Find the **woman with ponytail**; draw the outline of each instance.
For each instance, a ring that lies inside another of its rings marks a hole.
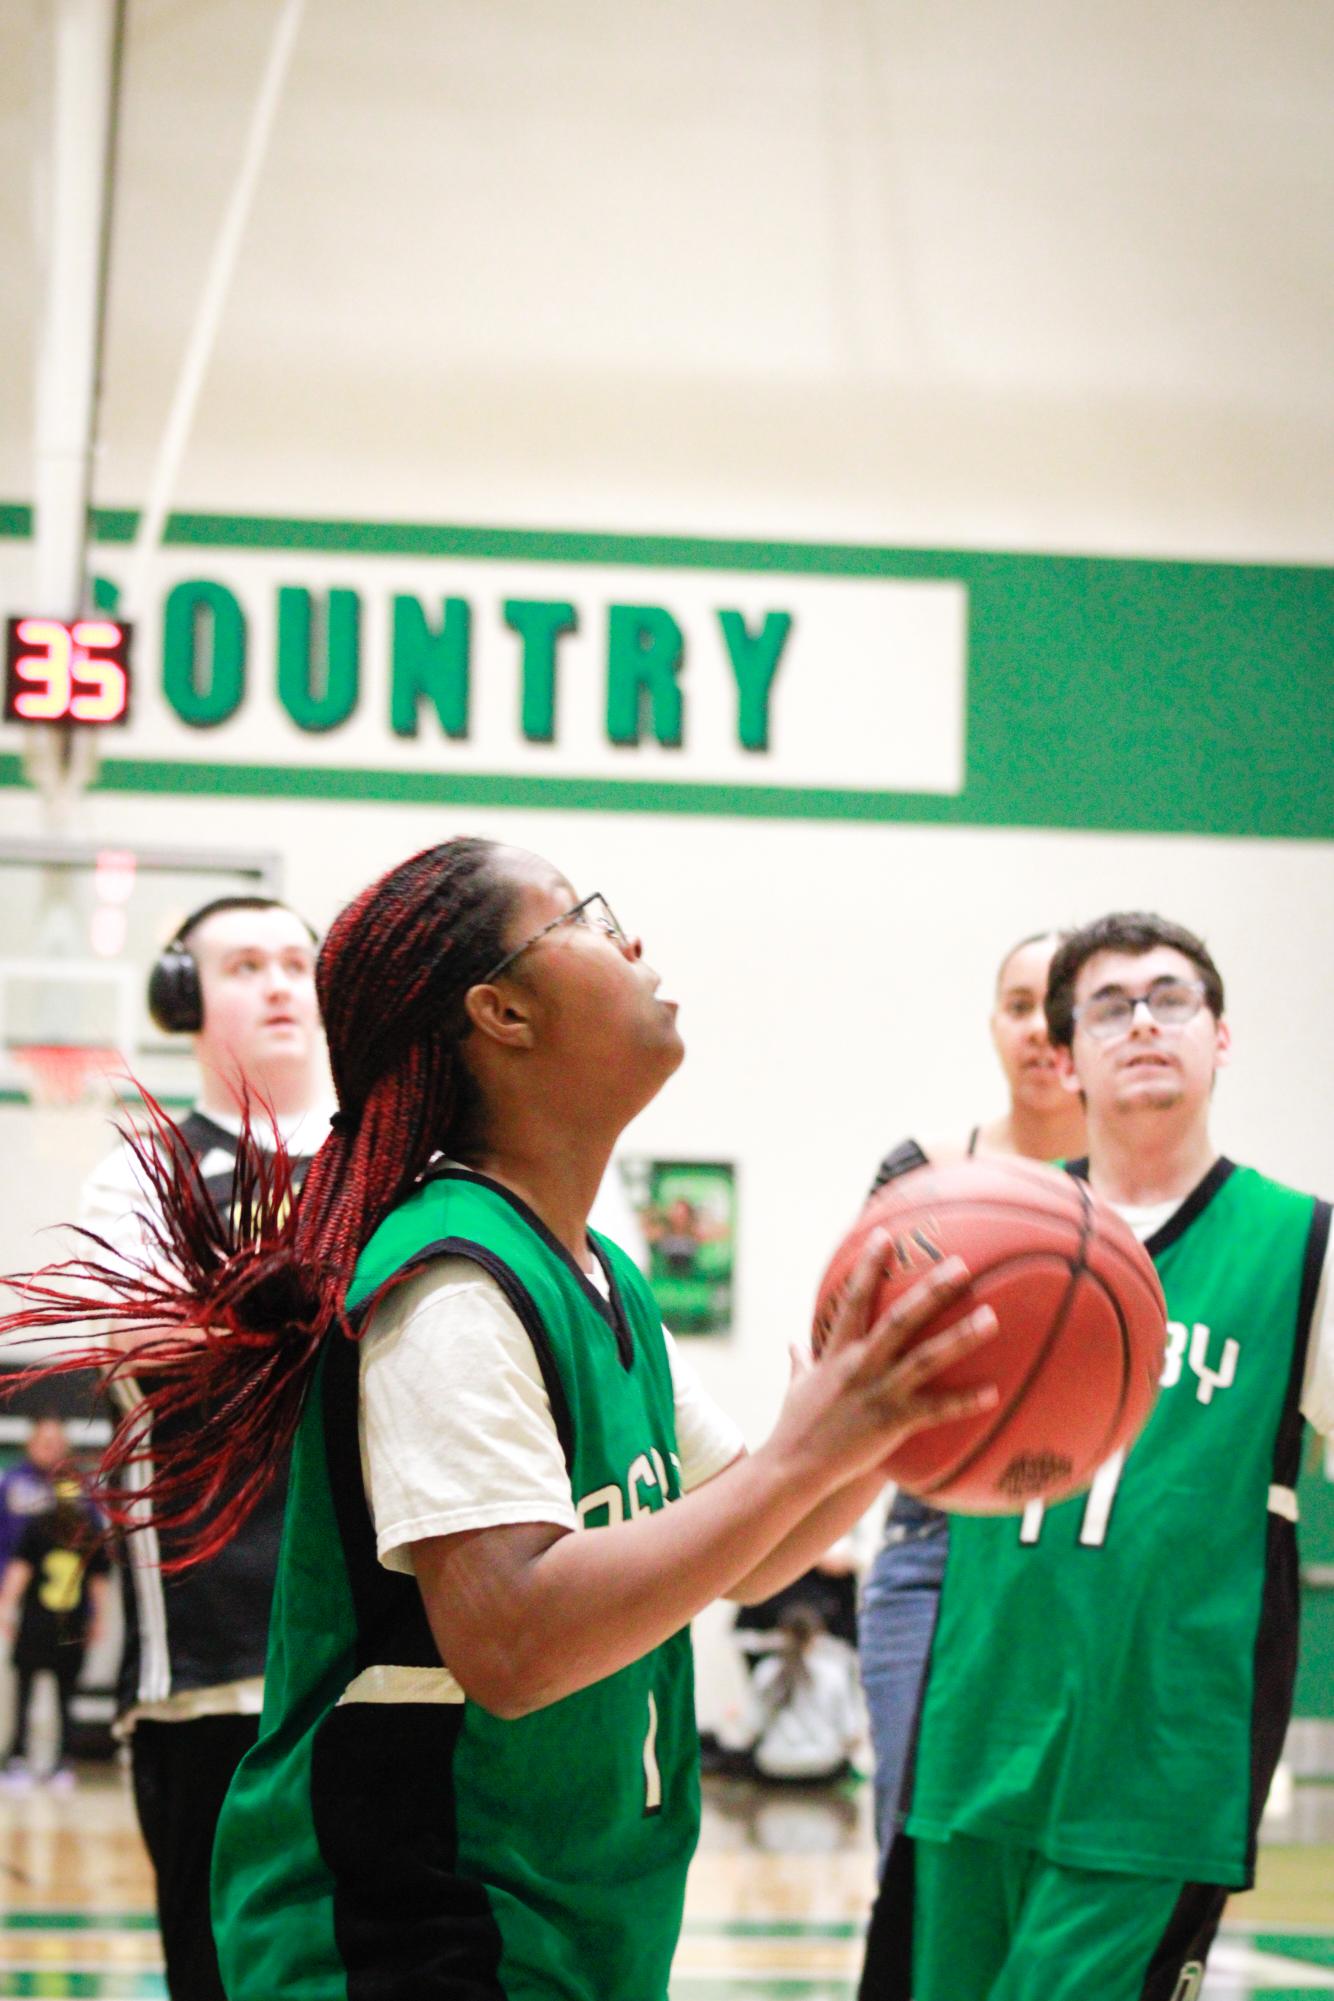
[[[159,1326],[151,1403],[204,1394],[214,1417],[201,1449],[157,1465],[150,1493],[198,1553],[253,1505],[287,1439],[294,1445],[260,1737],[228,1795],[214,1860],[214,1918],[230,2001],[428,2001],[664,2001],[699,1811],[688,1621],[715,1597],[762,1598],[802,1571],[863,1512],[880,1485],[883,1458],[909,1431],[984,1407],[994,1392],[933,1393],[930,1378],[995,1331],[984,1308],[904,1355],[906,1337],[960,1298],[967,1275],[949,1260],[878,1320],[868,1311],[887,1241],[871,1243],[820,1361],[795,1368],[774,1432],[752,1456],[680,1362],[636,1266],[585,1222],[615,1140],[682,1060],[675,1005],[599,896],[583,897],[536,855],[466,838],[421,853],[366,890],[330,929],[317,971],[339,1113],[288,1218],[282,1174],[245,1155],[235,1228],[220,1235],[165,1146],[155,1149],[175,1280],[92,1266],[118,1317]],[[64,1324],[79,1310],[77,1273],[28,1278],[16,1325]],[[123,1432],[107,1455],[111,1491],[142,1443]]]

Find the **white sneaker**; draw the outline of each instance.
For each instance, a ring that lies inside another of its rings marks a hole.
[[[11,1793],[23,1793],[32,1790],[35,1782],[34,1777],[25,1760],[21,1758],[11,1758],[0,1772],[0,1787]]]
[[[44,1782],[47,1789],[53,1792],[68,1793],[76,1789],[77,1781],[74,1771],[67,1765],[61,1765],[52,1770],[46,1777]]]

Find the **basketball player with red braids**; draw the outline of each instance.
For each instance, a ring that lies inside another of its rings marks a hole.
[[[585,1223],[616,1137],[682,1061],[675,1007],[601,897],[583,897],[545,860],[485,841],[459,839],[415,857],[374,884],[333,924],[317,976],[339,1109],[290,1219],[280,1220],[284,1177],[242,1149],[244,1228],[226,1243],[188,1174],[161,1190],[182,1283],[129,1271],[115,1311],[176,1326],[149,1394],[160,1413],[184,1396],[227,1412],[193,1450],[157,1466],[153,1502],[179,1520],[203,1502],[212,1539],[252,1508],[285,1441],[295,1435],[260,1738],[230,1789],[214,1859],[214,1917],[230,2001],[427,2001],[665,2001],[699,1808],[688,1621],[715,1596],[764,1597],[800,1572],[870,1504],[887,1451],[915,1428],[989,1406],[995,1392],[932,1393],[931,1375],[995,1331],[981,1308],[905,1357],[904,1338],[957,1300],[967,1278],[956,1259],[935,1269],[891,1312],[867,1324],[885,1240],[872,1240],[819,1362],[796,1371],[772,1434],[752,1456],[678,1359],[634,1263]],[[79,1309],[73,1275],[26,1281],[27,1308],[9,1323],[59,1325]],[[110,1475],[137,1449],[124,1429],[107,1454]]]

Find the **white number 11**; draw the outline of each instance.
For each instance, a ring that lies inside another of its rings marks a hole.
[[[1089,1490],[1078,1540],[1082,1547],[1100,1547],[1105,1542],[1110,1515],[1126,1457],[1124,1448],[1100,1466]],[[1020,1545],[1035,1545],[1040,1537],[1046,1509],[1042,1500],[1028,1503],[1021,1518]]]

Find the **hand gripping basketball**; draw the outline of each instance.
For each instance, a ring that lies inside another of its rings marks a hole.
[[[913,1292],[923,1273],[942,1273],[951,1258],[962,1258],[972,1278],[962,1298],[954,1288],[950,1310],[988,1305],[1000,1328],[983,1352],[944,1357],[936,1346],[948,1314],[913,1321],[906,1347],[935,1365],[929,1388],[935,1398],[994,1382],[999,1392],[992,1405],[920,1425],[890,1451],[888,1476],[938,1507],[969,1513],[1019,1513],[1032,1499],[1061,1500],[1087,1486],[1102,1463],[1134,1440],[1152,1409],[1165,1346],[1165,1305],[1153,1264],[1122,1220],[1073,1177],[1026,1162],[969,1161],[942,1168],[925,1167],[893,1183],[872,1201],[837,1250],[821,1282],[812,1336],[816,1352],[840,1339],[848,1308],[882,1267],[874,1302],[877,1325]],[[885,1251],[865,1262],[869,1238],[887,1238]]]
[[[960,1366],[997,1333],[993,1309],[968,1300],[969,1275],[960,1258],[948,1258],[889,1299],[883,1297],[894,1250],[889,1233],[873,1229],[862,1237],[851,1271],[830,1311],[817,1364],[793,1352],[795,1375],[783,1415],[802,1429],[812,1421],[821,1440],[820,1455],[838,1469],[841,1482],[878,1470],[882,1479],[887,1457],[921,1427],[969,1418],[990,1409],[996,1401],[996,1386],[986,1380],[985,1358],[966,1383],[939,1389],[937,1380],[947,1368]]]

